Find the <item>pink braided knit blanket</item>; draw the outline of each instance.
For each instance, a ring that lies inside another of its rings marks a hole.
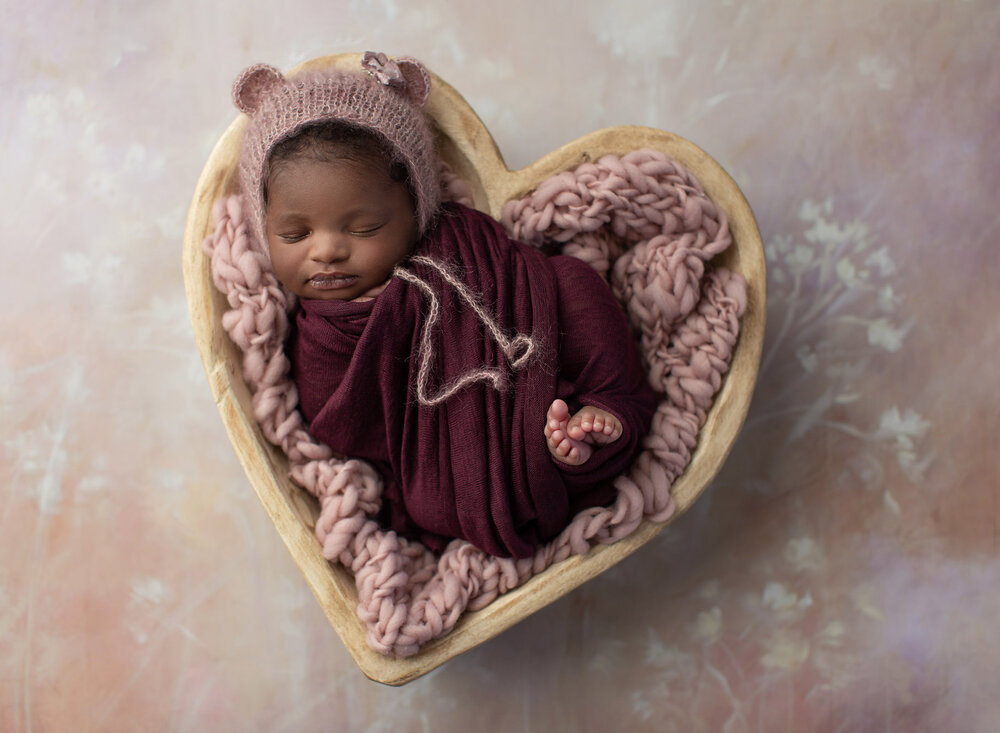
[[[230,309],[223,317],[223,327],[243,353],[243,376],[253,396],[253,411],[266,438],[287,453],[292,479],[319,499],[320,513],[315,530],[326,559],[340,563],[354,574],[359,598],[358,613],[368,626],[368,644],[381,653],[402,656],[414,655],[423,643],[448,633],[465,610],[479,609],[557,561],[586,552],[596,543],[611,543],[631,533],[644,518],[664,522],[673,512],[670,487],[689,463],[699,432],[731,359],[746,298],[744,278],[721,267],[707,268],[708,261],[731,244],[726,215],[707,198],[695,177],[660,151],[644,149],[620,157],[611,155],[547,179],[530,196],[506,204],[501,221],[514,238],[532,244],[562,242],[562,252],[579,257],[607,276],[638,334],[651,385],[663,396],[642,449],[628,473],[615,479],[617,498],[610,506],[583,510],[555,540],[539,548],[534,557],[520,560],[495,558],[458,539],[439,556],[376,525],[382,483],[376,471],[360,460],[338,457],[308,434],[283,349],[294,301],[270,272],[266,254],[251,235],[242,196],[221,198],[214,206],[215,231],[204,240],[216,287],[227,296]],[[444,198],[471,204],[465,184],[447,171],[442,177]]]

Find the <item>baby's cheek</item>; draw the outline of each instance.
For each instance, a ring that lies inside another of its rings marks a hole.
[[[288,258],[279,256],[275,252],[271,251],[270,256],[271,264],[271,268],[278,281],[287,288],[294,291],[296,284],[296,279],[294,276],[297,270],[296,263],[289,262]]]

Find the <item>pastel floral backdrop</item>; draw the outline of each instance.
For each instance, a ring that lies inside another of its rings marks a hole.
[[[989,0],[897,0],[800,3],[789,0],[506,3],[502,9],[459,2],[101,3],[8,0],[0,5],[0,220],[4,233],[0,294],[0,730],[88,730],[624,730],[677,731],[997,730],[1000,608],[998,428],[1000,173],[1000,67],[996,62],[1000,7]],[[180,272],[180,248],[187,205],[210,148],[233,117],[228,86],[243,67],[261,60],[286,68],[312,56],[370,49],[416,55],[467,97],[515,168],[594,128],[638,123],[671,130],[702,146],[735,176],[758,216],[768,263],[768,330],[757,392],[744,431],[718,478],[690,513],[625,562],[502,635],[402,689],[385,688],[362,677],[330,628],[250,489],[217,417],[191,334]]]

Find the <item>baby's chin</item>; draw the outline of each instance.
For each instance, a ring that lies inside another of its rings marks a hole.
[[[372,300],[383,292],[389,283],[388,279],[378,285],[371,288],[360,295],[351,300],[360,301]]]

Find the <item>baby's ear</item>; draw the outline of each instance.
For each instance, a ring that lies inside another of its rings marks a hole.
[[[418,60],[407,57],[402,57],[395,60],[406,83],[402,89],[407,97],[416,105],[422,107],[426,102],[429,96],[431,88],[431,81],[429,73]]]
[[[274,91],[287,83],[284,77],[278,69],[265,64],[257,64],[245,69],[233,84],[233,100],[236,106],[244,113],[251,115],[260,107],[262,100]]]

